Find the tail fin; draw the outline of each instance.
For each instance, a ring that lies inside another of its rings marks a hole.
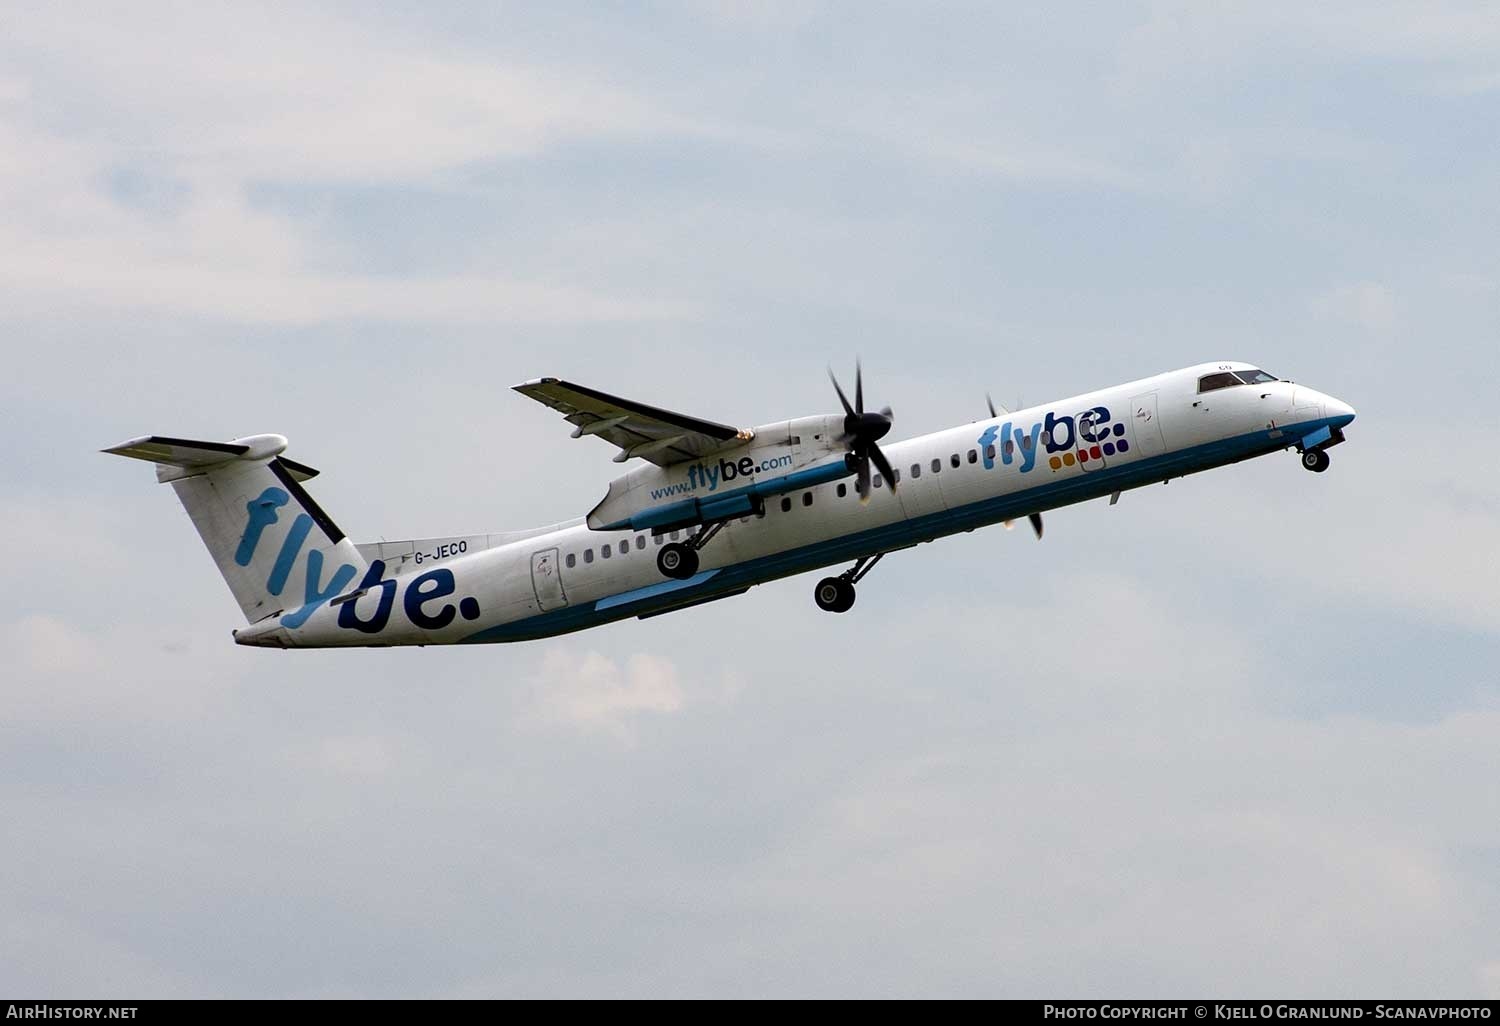
[[[323,602],[347,591],[367,565],[356,548],[300,484],[318,471],[281,456],[288,439],[278,435],[257,435],[225,443],[150,436],[121,443],[102,451],[155,463],[159,482],[171,484],[250,623],[283,613],[282,623],[297,628]]]

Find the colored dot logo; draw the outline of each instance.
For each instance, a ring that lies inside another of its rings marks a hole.
[[[1078,464],[1085,464],[1091,460],[1102,460],[1107,457],[1129,452],[1129,442],[1124,438],[1125,428],[1124,424],[1117,423],[1112,426],[1113,439],[1106,440],[1102,437],[1094,444],[1087,446],[1080,446],[1075,452],[1069,451],[1050,457],[1049,466],[1055,471]],[[1109,432],[1103,433],[1106,438]]]

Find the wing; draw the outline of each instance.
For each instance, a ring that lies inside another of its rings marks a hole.
[[[693,418],[622,398],[555,378],[542,378],[515,386],[515,390],[562,413],[567,421],[575,426],[572,438],[596,435],[620,448],[621,452],[614,457],[616,463],[638,456],[662,467],[698,458],[736,441],[747,441],[753,437],[752,431]]]

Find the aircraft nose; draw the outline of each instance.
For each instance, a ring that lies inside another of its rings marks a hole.
[[[1336,398],[1329,396],[1325,404],[1327,416],[1332,420],[1337,427],[1342,427],[1352,422],[1356,416],[1356,412],[1352,406]]]

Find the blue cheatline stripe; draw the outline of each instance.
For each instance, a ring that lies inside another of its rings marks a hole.
[[[530,640],[575,631],[679,604],[691,585],[695,600],[831,564],[1026,515],[1034,511],[1075,503],[1290,447],[1293,440],[1325,426],[1342,427],[1354,418],[1340,416],[1283,427],[1276,438],[1264,430],[1116,466],[1108,465],[1087,475],[1051,483],[855,533],[709,571],[682,582],[665,582],[675,586],[664,592],[643,596],[650,588],[638,589],[582,607],[559,610],[486,629],[461,640],[463,644]]]
[[[756,481],[748,486],[720,493],[710,493],[704,497],[683,500],[643,511],[628,519],[605,524],[600,530],[642,530],[664,526],[674,526],[704,518],[732,517],[750,510],[749,500],[753,497],[767,497],[811,487],[849,476],[853,473],[841,458],[833,462],[822,464],[779,477]]]
[[[594,610],[600,611],[653,598],[686,588],[690,588],[703,583],[719,574],[719,568],[700,572],[689,578],[679,580],[673,579],[603,598],[594,603]]]

